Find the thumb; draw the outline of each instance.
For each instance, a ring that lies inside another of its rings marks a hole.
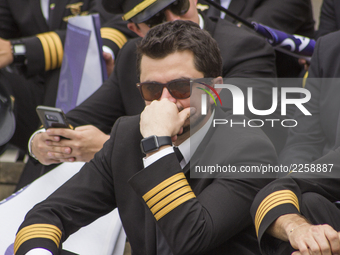
[[[292,255],[300,255],[302,254],[298,251],[296,251],[291,254]]]
[[[187,107],[189,108],[185,108],[178,114],[181,121],[184,123],[185,119],[186,120],[192,115],[196,113],[196,108],[192,107]]]

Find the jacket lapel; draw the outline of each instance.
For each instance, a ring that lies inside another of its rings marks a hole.
[[[40,32],[47,32],[49,29],[45,18],[42,13],[41,9],[40,0],[30,0],[30,6],[32,6],[32,11],[33,11],[37,26],[38,27]]]
[[[190,166],[194,166],[197,165],[200,160],[202,160],[202,155],[204,155],[204,151],[207,150],[209,143],[211,139],[214,134],[215,130],[214,128],[210,127],[207,133],[198,147],[194,154],[191,158],[189,163],[185,166],[183,170],[184,174],[186,174],[189,172],[190,168]],[[215,107],[215,113],[214,118],[221,118],[225,116],[225,112],[219,107]]]

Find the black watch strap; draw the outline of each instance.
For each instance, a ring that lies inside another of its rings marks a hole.
[[[146,154],[151,152],[159,150],[160,147],[166,145],[172,145],[172,141],[170,136],[150,136],[143,139],[142,139],[140,144],[142,152]]]
[[[172,145],[172,141],[170,136],[158,136],[160,137],[156,137],[158,138],[159,146],[160,147],[166,145]]]

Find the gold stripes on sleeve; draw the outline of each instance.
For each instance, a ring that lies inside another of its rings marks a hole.
[[[59,249],[59,245],[61,240],[62,233],[60,229],[53,225],[47,224],[35,224],[28,226],[21,229],[16,236],[15,242],[14,245],[14,253],[16,253],[20,246],[25,242],[32,239],[37,238],[43,238],[52,240],[56,245]]]
[[[105,27],[103,28],[101,28],[100,33],[101,31],[101,36],[103,39],[107,39],[112,41],[121,49],[126,42],[127,42],[127,38],[126,37],[123,33],[116,29]]]
[[[142,197],[150,209],[157,221],[174,209],[180,205],[188,200],[196,197],[188,183],[184,173],[179,173],[165,180],[149,191]]]
[[[63,48],[62,43],[58,35],[54,32],[48,32],[46,33],[38,34],[37,36],[41,43],[43,48],[45,59],[45,71],[56,69],[61,67],[61,65],[63,57]]]
[[[281,190],[272,193],[265,198],[261,203],[256,212],[255,219],[255,223],[256,233],[258,237],[258,232],[262,221],[267,213],[274,208],[280,205],[285,204],[292,204],[296,207],[298,211],[300,211],[299,206],[298,199],[297,197],[292,191],[288,190]]]

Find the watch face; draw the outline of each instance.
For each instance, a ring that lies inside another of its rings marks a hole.
[[[15,55],[16,54],[25,54],[26,52],[26,50],[25,45],[21,44],[18,44],[13,46],[14,48]]]
[[[152,137],[148,137],[142,140],[141,144],[143,152],[146,153],[151,152],[158,149],[159,148],[158,141],[156,136],[150,136]]]

